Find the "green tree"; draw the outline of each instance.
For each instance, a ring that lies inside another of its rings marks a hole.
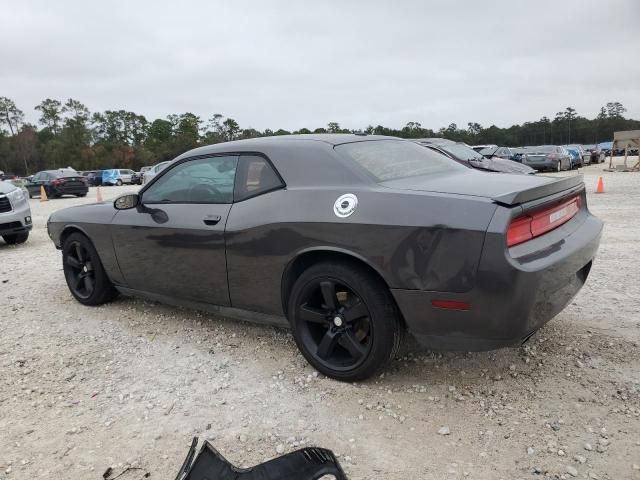
[[[11,136],[15,135],[18,131],[20,126],[24,120],[24,113],[19,109],[17,107],[14,101],[6,97],[0,97],[0,131],[3,124],[9,129]]]
[[[63,108],[62,103],[58,100],[47,98],[35,107],[35,110],[40,112],[41,115],[39,119],[40,124],[44,125],[52,132],[54,136],[58,134],[59,129],[62,119]]]
[[[623,115],[627,110],[620,102],[610,102],[606,104],[607,116],[610,118],[618,118],[620,119],[624,118]]]
[[[327,126],[327,131],[330,133],[340,133],[341,131],[341,129],[339,123],[335,122],[329,122]]]

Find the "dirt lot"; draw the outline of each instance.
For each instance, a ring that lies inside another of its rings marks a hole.
[[[94,188],[87,199],[32,200],[35,229],[26,245],[0,247],[0,479],[54,478],[59,479],[99,479],[110,465],[115,475],[132,466],[120,479],[141,479],[148,471],[152,479],[173,479],[195,434],[208,439],[232,461],[247,466],[308,444],[334,449],[352,480],[561,478],[626,479],[640,477],[640,173],[602,173],[602,165],[583,168],[591,210],[606,222],[601,248],[587,283],[571,305],[522,347],[486,353],[437,353],[416,351],[395,362],[383,376],[362,384],[343,384],[319,376],[304,362],[287,331],[228,320],[208,314],[125,298],[97,309],[80,306],[67,291],[59,255],[46,235],[45,223],[50,211],[95,200]],[[597,176],[603,174],[607,193],[594,195]],[[103,188],[105,199],[131,188]]]

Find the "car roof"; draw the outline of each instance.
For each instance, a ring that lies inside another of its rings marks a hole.
[[[266,154],[288,186],[303,186],[372,184],[371,179],[355,172],[333,148],[338,145],[359,142],[388,140],[407,141],[396,137],[374,135],[342,134],[299,134],[247,139],[215,144],[198,148],[184,153],[174,160],[178,161],[187,158],[204,155],[243,153],[241,152]]]
[[[390,139],[401,140],[400,138],[387,136],[360,134],[293,134],[286,135],[245,139],[215,144],[197,148],[188,152],[190,155],[198,155],[217,152],[221,150],[232,151],[237,148],[240,151],[248,151],[271,147],[279,145],[286,145],[292,142],[319,142],[334,146],[342,144],[364,141],[381,140],[388,140]]]

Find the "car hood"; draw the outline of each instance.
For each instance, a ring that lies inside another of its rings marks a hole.
[[[109,200],[99,203],[87,204],[70,207],[55,211],[50,216],[48,222],[77,223],[106,223],[110,222],[117,212],[113,205],[113,201]]]
[[[552,191],[559,191],[582,181],[580,176],[571,177],[571,182],[566,178],[532,175],[508,174],[496,175],[492,173],[469,169],[464,171],[449,172],[425,176],[405,178],[387,181],[380,183],[385,187],[394,189],[453,194],[488,198],[511,204],[518,198],[524,198],[520,193],[527,192],[526,198],[529,200],[547,195]]]
[[[11,183],[7,181],[0,181],[0,194],[4,194],[9,193],[15,190],[17,187]]]

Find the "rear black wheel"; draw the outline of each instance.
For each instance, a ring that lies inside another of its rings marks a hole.
[[[118,294],[105,272],[97,252],[89,239],[81,233],[73,233],[64,241],[62,250],[63,256],[63,269],[68,286],[73,296],[81,303],[85,305],[100,305],[113,299]]]
[[[332,262],[314,265],[302,274],[293,287],[288,308],[288,314],[295,340],[301,352],[308,362],[323,374],[335,379],[345,381],[356,381],[368,378],[384,367],[397,353],[402,341],[403,328],[398,310],[388,289],[381,281],[357,264]]]
[[[20,244],[26,242],[29,236],[29,232],[22,232],[22,233],[3,235],[2,237],[6,243],[11,245]]]
[[[562,165],[561,160],[558,160],[557,165],[557,172],[561,172],[562,170]]]

